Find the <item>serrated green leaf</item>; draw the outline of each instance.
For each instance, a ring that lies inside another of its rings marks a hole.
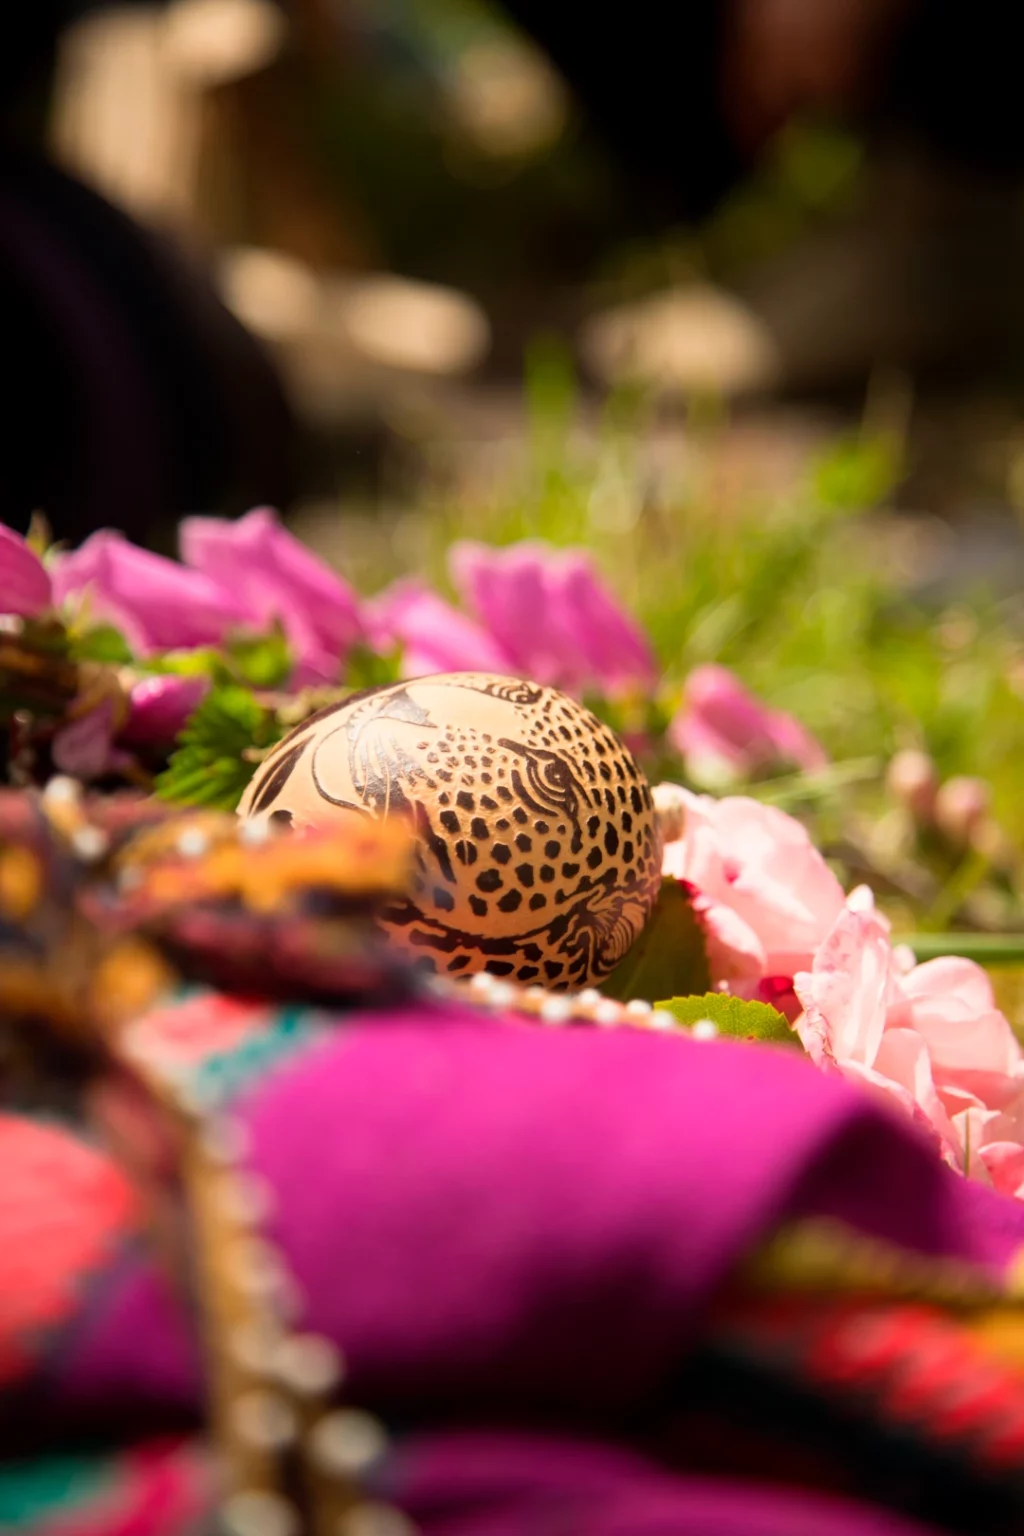
[[[273,745],[285,732],[273,713],[259,702],[250,691],[236,684],[216,688],[195,710],[179,737],[179,746],[171,756],[166,770],[157,777],[155,788],[159,797],[168,801],[227,810],[235,809],[258,765],[251,749],[263,750]]]
[[[236,808],[257,766],[242,758],[226,759],[197,768],[191,766],[189,750],[181,747],[173,756],[167,770],[158,776],[155,783],[156,792],[159,798],[172,803],[201,806],[232,811]]]
[[[716,1025],[719,1034],[726,1037],[772,1043],[800,1044],[799,1039],[781,1013],[764,1002],[745,1000],[721,993],[709,992],[699,996],[676,996],[657,1002],[656,1006],[672,1013],[681,1024],[692,1025],[702,1020],[709,1020]]]
[[[602,984],[602,992],[623,1003],[635,999],[651,1000],[702,991],[711,986],[703,935],[684,887],[673,878],[663,882],[655,908],[643,931],[621,963]]]
[[[97,625],[84,632],[70,635],[69,654],[77,661],[92,661],[115,665],[130,664],[133,658],[131,650],[121,633],[113,625]]]

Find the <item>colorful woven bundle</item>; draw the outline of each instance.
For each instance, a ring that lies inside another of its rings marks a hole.
[[[405,840],[371,823],[331,839],[248,838],[234,818],[156,811],[150,802],[88,800],[61,787],[44,796],[0,795],[0,1527],[65,1536],[183,1536],[214,1516],[238,1536],[298,1532],[502,1536],[507,1532],[910,1532],[918,1527],[997,1533],[1024,1526],[1024,1322],[1019,1289],[1024,1220],[1019,1207],[952,1175],[906,1125],[793,1054],[692,1037],[647,1013],[583,995],[551,1000],[495,982],[457,991],[428,986],[379,947],[371,915],[404,881]]]

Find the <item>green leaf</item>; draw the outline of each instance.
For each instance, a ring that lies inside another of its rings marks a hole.
[[[258,764],[258,753],[272,746],[285,733],[273,712],[261,705],[250,691],[236,684],[216,688],[196,709],[181,734],[179,746],[171,756],[168,767],[156,780],[157,796],[168,801],[234,811]]]
[[[287,683],[294,662],[281,624],[276,624],[269,633],[262,635],[244,635],[233,637],[227,648],[228,655],[240,679],[252,687],[271,690],[283,687]]]
[[[388,685],[399,680],[401,663],[401,649],[383,655],[364,647],[356,647],[349,653],[345,670],[345,685],[357,691]]]
[[[156,673],[183,676],[208,676],[223,684],[232,681],[222,653],[212,647],[198,647],[190,650],[173,650],[147,657],[145,661],[145,670]]]
[[[649,1001],[701,991],[711,985],[702,931],[684,887],[674,879],[666,879],[663,883],[655,908],[644,929],[628,953],[602,985],[604,994],[623,1002],[638,999]]]
[[[703,1020],[709,1020],[716,1025],[720,1036],[771,1043],[800,1044],[799,1038],[790,1027],[784,1016],[771,1006],[758,1001],[747,1001],[722,993],[709,992],[701,996],[676,996],[656,1004],[658,1008],[671,1012],[681,1024],[691,1025]]]
[[[69,653],[76,661],[91,661],[116,665],[130,664],[133,658],[131,650],[121,633],[113,625],[97,625],[84,632],[70,635]]]

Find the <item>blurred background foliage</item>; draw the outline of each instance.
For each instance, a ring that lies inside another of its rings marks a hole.
[[[367,593],[412,570],[446,588],[445,551],[455,537],[583,543],[651,633],[665,669],[667,711],[694,663],[722,661],[769,703],[795,713],[826,745],[834,766],[818,783],[774,781],[752,789],[811,818],[825,845],[890,876],[886,899],[939,928],[985,887],[978,927],[1017,920],[1016,875],[1001,873],[1002,850],[955,854],[908,841],[883,782],[888,761],[906,747],[927,751],[942,775],[980,775],[992,784],[994,818],[1015,850],[1024,836],[1017,782],[1024,700],[1024,309],[1019,300],[1024,204],[998,7],[945,28],[949,75],[915,98],[927,133],[908,133],[898,111],[868,122],[820,103],[787,112],[739,170],[724,170],[711,195],[660,198],[613,149],[557,65],[511,18],[530,6],[463,0],[171,0],[170,4],[73,5],[45,86],[8,112],[8,137],[40,137],[58,163],[148,228],[170,232],[274,363],[292,420],[290,491],[277,496],[293,527]],[[712,62],[679,44],[703,6],[655,26],[643,7],[622,23],[624,115],[649,93],[665,128],[650,154],[715,174],[718,125],[698,112]],[[989,118],[989,141],[969,165],[940,142],[950,120],[972,130]],[[183,503],[126,531],[169,549]],[[240,510],[227,490],[200,510]]]

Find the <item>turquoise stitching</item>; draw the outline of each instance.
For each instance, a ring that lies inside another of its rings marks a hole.
[[[195,1084],[201,1093],[208,1093],[221,1100],[235,1097],[324,1032],[323,1016],[312,1010],[296,1006],[290,1006],[279,1010],[272,1025],[242,1042],[236,1049],[211,1056],[196,1069]]]

